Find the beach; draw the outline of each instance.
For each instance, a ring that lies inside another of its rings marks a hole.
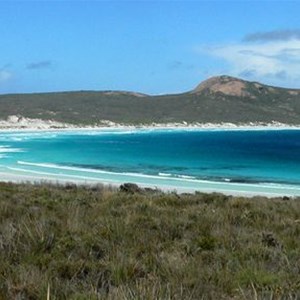
[[[167,193],[172,193],[174,192],[180,194],[200,192],[205,193],[219,193],[230,196],[236,196],[249,197],[262,196],[267,198],[286,197],[300,197],[300,190],[296,194],[293,188],[291,191],[284,188],[280,191],[272,189],[272,186],[263,191],[254,187],[253,191],[247,190],[243,190],[240,185],[241,190],[234,189],[230,190],[230,184],[223,184],[223,186],[213,185],[209,188],[207,186],[190,188],[159,184],[159,185],[140,183],[137,185],[142,188],[148,188],[158,190]],[[44,176],[20,175],[0,172],[1,182],[25,184],[50,184],[54,185],[67,186],[71,184],[75,184],[79,186],[87,186],[91,187],[100,185],[109,186],[115,188],[119,188],[122,184],[127,182],[112,180],[113,181],[103,180],[90,180],[74,178],[68,179],[57,178],[48,176]]]
[[[274,121],[270,123],[259,122],[255,122],[235,124],[230,122],[216,123],[202,123],[194,122],[196,123],[179,122],[161,123],[139,124],[124,124],[106,120],[99,120],[98,124],[90,125],[74,124],[59,122],[51,120],[33,119],[24,117],[17,115],[13,115],[4,120],[0,120],[0,132],[15,131],[44,131],[42,130],[51,131],[96,130],[120,130],[143,129],[150,130],[173,129],[218,130],[275,130],[296,129],[300,129],[300,124],[287,124]]]
[[[76,165],[62,165],[48,162],[44,159],[31,163],[26,161],[27,157],[18,159],[12,164],[0,166],[0,175],[1,181],[20,182],[44,182],[64,184],[69,183],[88,185],[94,185],[101,184],[117,186],[125,182],[133,182],[142,187],[158,188],[164,191],[182,193],[200,191],[209,193],[218,192],[230,195],[241,195],[246,196],[263,195],[268,197],[279,196],[300,196],[300,187],[288,184],[274,184],[270,182],[241,182],[228,179],[224,177],[221,182],[212,178],[207,179],[187,174],[170,173],[157,169],[157,174],[152,174],[146,171],[114,170],[105,169]],[[17,129],[13,126],[1,127],[0,134],[4,137],[9,137],[7,141],[16,146],[6,147],[7,142],[4,140],[0,150],[2,156],[13,155],[24,155],[17,146],[23,145],[21,141],[41,138],[51,141],[60,136],[88,136],[95,137],[115,135],[124,136],[130,136],[134,134],[164,133],[187,132],[195,133],[200,132],[226,132],[255,131],[259,132],[284,130],[288,131],[300,129],[298,126],[288,126],[284,124],[271,123],[266,126],[259,124],[245,124],[241,126],[230,124],[206,124],[201,125],[179,123],[173,124],[162,124],[150,126],[134,126],[118,124],[110,124],[100,127],[75,127],[65,125],[55,129],[50,122],[47,126],[37,120],[24,123],[24,119],[21,123],[23,127]]]

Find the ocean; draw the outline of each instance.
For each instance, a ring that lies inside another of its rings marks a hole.
[[[132,182],[142,185],[172,190],[193,191],[198,190],[207,192],[220,191],[231,193],[266,194],[300,196],[300,130],[207,130],[185,129],[135,129],[131,130],[119,129],[109,130],[48,131],[26,132],[0,132],[0,180],[8,180],[12,178],[20,180],[62,180],[70,182],[120,184],[124,182]]]

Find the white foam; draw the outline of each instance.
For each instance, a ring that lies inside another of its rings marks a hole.
[[[292,186],[279,184],[275,186],[267,184],[235,183],[229,182],[222,182],[203,180],[186,178],[170,177],[164,176],[166,177],[152,175],[148,175],[139,173],[121,172],[113,172],[107,171],[88,168],[83,168],[64,166],[48,163],[35,163],[20,161],[18,161],[18,164],[23,165],[38,167],[64,170],[91,173],[105,174],[109,175],[120,176],[127,176],[135,178],[143,178],[163,180],[176,181],[193,183],[198,184],[216,185],[229,186],[253,188],[259,188],[257,189],[265,188],[270,189],[270,188],[290,190],[295,190],[300,191],[300,188]]]
[[[164,173],[161,172],[157,174],[162,177],[169,177],[174,178],[174,177],[185,179],[196,179],[196,177],[188,175],[180,175],[178,174]]]
[[[48,163],[35,163],[20,161],[16,163],[23,165],[39,167],[46,168],[59,169],[64,170],[75,171],[93,173],[105,174],[116,175],[120,175],[134,177],[138,177],[156,179],[160,179],[161,181],[162,177],[161,176],[149,175],[140,173],[124,172],[114,172],[95,169],[74,167],[64,166]],[[210,181],[199,180],[193,179],[183,178],[167,177],[167,176],[162,179],[164,179],[182,181],[205,183],[205,182],[209,183]]]
[[[20,152],[24,152],[24,150],[19,148],[12,148],[8,146],[0,146],[0,153],[7,153]]]
[[[172,176],[172,174],[168,173],[160,173],[162,172],[158,173],[159,176],[166,177]]]
[[[100,178],[85,176],[77,175],[73,175],[57,173],[42,172],[38,171],[31,170],[20,168],[11,167],[7,167],[7,169],[14,171],[28,173],[39,175],[44,175],[57,178],[61,177],[74,178],[86,180],[90,180],[99,181],[100,179]],[[116,180],[113,180],[105,179],[106,182],[116,182]]]
[[[14,132],[12,133],[8,133],[0,135],[0,140],[3,141],[7,142],[11,141],[16,142],[20,142],[35,139],[49,139],[56,138],[58,134],[51,132],[24,132],[18,133]]]
[[[82,134],[92,136],[103,135],[107,135],[111,134],[116,135],[120,135],[125,134],[123,135],[133,134],[141,131],[135,129],[133,130],[120,130],[102,131],[83,131],[73,132],[70,134]]]
[[[176,177],[186,179],[195,179],[195,177],[194,176],[184,175],[175,175]]]
[[[91,173],[108,174],[117,174],[117,173],[106,171],[88,168],[83,168],[66,166],[62,166],[50,163],[34,163],[21,161],[17,161],[18,164],[23,165],[39,167],[46,168],[57,169],[73,171],[87,172]]]

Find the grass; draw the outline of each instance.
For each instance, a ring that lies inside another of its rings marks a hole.
[[[188,194],[164,193],[157,191],[122,192],[109,187],[92,187],[40,185],[0,183],[0,299],[300,299],[300,199],[269,199],[261,197],[252,198],[232,197],[219,194]]]

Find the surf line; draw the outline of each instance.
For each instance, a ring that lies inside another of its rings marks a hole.
[[[126,176],[136,178],[142,178],[155,179],[161,181],[170,180],[168,181],[173,181],[186,182],[198,184],[205,184],[214,186],[217,185],[222,185],[240,187],[251,187],[256,188],[275,189],[296,190],[300,190],[300,188],[290,186],[286,185],[269,186],[269,185],[245,183],[221,182],[203,180],[184,178],[179,178],[163,176],[158,176],[150,175],[135,173],[123,172],[125,173],[119,172],[114,172],[99,170],[88,168],[83,168],[64,166],[48,163],[33,163],[21,161],[16,162],[21,165],[33,166],[36,167],[58,169],[63,170],[83,172],[90,173],[105,174],[109,175],[118,176]],[[120,181],[118,180],[106,179],[111,181]],[[98,178],[104,181],[107,180],[102,178]]]
[[[65,177],[82,179],[87,180],[91,180],[98,181],[103,180],[101,178],[85,176],[78,175],[64,174],[53,173],[43,172],[25,169],[12,167],[7,167],[7,169],[14,171],[34,174],[39,175],[44,175],[52,177]],[[104,179],[105,182],[117,182],[117,180]]]

